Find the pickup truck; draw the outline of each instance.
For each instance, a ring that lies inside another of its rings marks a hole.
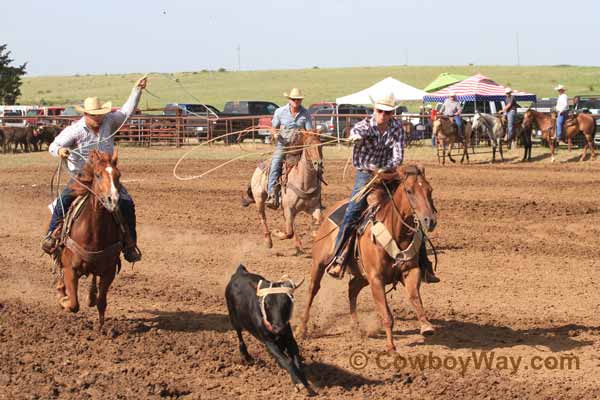
[[[195,136],[199,139],[207,139],[210,130],[212,138],[228,133],[239,131],[258,125],[264,128],[249,132],[241,137],[234,135],[228,136],[223,139],[228,143],[232,143],[243,140],[254,135],[266,136],[270,133],[267,127],[271,125],[271,118],[278,106],[274,103],[263,101],[230,101],[225,103],[224,112],[213,106],[204,104],[171,103],[166,105],[163,114],[167,116],[181,115],[185,117],[183,129],[187,136]]]

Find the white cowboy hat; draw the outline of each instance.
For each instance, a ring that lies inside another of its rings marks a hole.
[[[452,91],[449,93],[449,97],[456,97],[456,92]]]
[[[292,88],[289,93],[283,93],[284,96],[290,99],[303,99],[304,97],[302,91],[298,88]]]
[[[389,94],[378,96],[376,101],[369,94],[369,97],[375,109],[386,111],[390,111],[395,110],[399,106],[393,93],[387,93]]]
[[[558,91],[567,89],[561,84],[557,85],[554,89],[554,90]]]
[[[512,88],[508,87],[505,89],[505,93],[507,93],[505,94],[512,93],[513,89],[512,91]]]
[[[100,102],[97,97],[89,97],[84,100],[83,108],[78,105],[74,107],[80,112],[93,115],[103,115],[111,112],[112,104],[110,101],[100,105]]]

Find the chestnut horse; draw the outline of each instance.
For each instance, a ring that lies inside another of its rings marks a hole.
[[[305,212],[312,215],[314,224],[320,224],[322,216],[321,197],[321,188],[323,169],[322,147],[319,135],[304,131],[298,134],[298,139],[285,151],[294,152],[294,148],[298,149],[299,161],[287,172],[287,183],[282,187],[281,201],[285,222],[285,232],[275,230],[274,235],[281,240],[294,238],[297,255],[302,253],[302,243],[299,235],[295,233],[294,221],[296,216],[299,212]],[[265,202],[267,198],[268,168],[257,167],[252,176],[251,181],[242,198],[242,206],[246,207],[255,202],[264,232],[264,239],[267,247],[271,248],[273,244],[266,217]]]
[[[589,114],[579,113],[580,114],[570,116],[565,122],[563,131],[565,132],[566,142],[568,145],[568,150],[571,151],[573,137],[580,132],[584,134],[586,141],[579,161],[583,161],[589,147],[591,151],[591,159],[595,159],[595,153],[593,139],[596,127],[595,121]],[[542,133],[543,138],[548,142],[551,154],[551,161],[555,162],[556,117],[556,112],[550,114],[539,112],[535,110],[529,109],[524,114],[522,125],[523,129],[530,131],[533,125],[534,120],[538,128]]]
[[[401,182],[394,192],[385,194],[385,198],[376,214],[376,220],[383,223],[400,249],[405,250],[410,247],[419,229],[430,232],[436,227],[437,213],[431,195],[432,189],[425,176],[423,168],[409,166],[396,169]],[[374,301],[386,332],[388,350],[394,350],[395,346],[392,338],[393,318],[386,298],[385,285],[395,284],[398,271],[394,266],[395,260],[390,257],[384,248],[372,240],[372,229],[373,224],[369,223],[364,231],[357,239],[358,256],[350,261],[349,268],[352,277],[349,281],[348,288],[351,318],[358,329],[359,325],[356,312],[358,295],[363,288],[370,285]],[[333,253],[338,227],[325,217],[313,244],[312,257],[311,278],[307,303],[298,333],[305,336],[312,303],[320,288],[320,282]],[[401,268],[400,280],[406,288],[407,297],[416,312],[420,325],[420,332],[424,335],[433,334],[434,329],[426,317],[420,294],[421,272],[417,255],[410,257]],[[326,213],[327,217],[347,200],[343,200],[332,206]]]
[[[121,237],[120,229],[112,213],[117,209],[119,199],[120,173],[117,167],[117,152],[116,147],[112,156],[107,153],[94,150],[90,152],[88,161],[75,182],[70,184],[76,195],[88,197],[75,218],[65,240],[65,245],[57,256],[63,273],[56,283],[62,307],[74,313],[79,311],[78,292],[78,280],[83,275],[93,274],[88,301],[90,307],[96,306],[98,310],[100,329],[104,324],[108,290],[120,265]],[[99,290],[96,286],[96,279],[99,275]],[[66,222],[63,231],[68,229]]]
[[[461,161],[462,164],[466,156],[467,162],[469,162],[469,157],[467,149],[471,142],[472,130],[471,123],[464,121],[463,124],[463,133],[464,139],[459,136],[456,124],[447,116],[437,115],[433,123],[432,131],[436,138],[438,158],[438,162],[440,162],[440,149],[442,152],[442,164],[445,164],[446,150],[450,161],[455,163],[455,160],[450,156],[454,142],[462,144],[463,152],[460,163]]]

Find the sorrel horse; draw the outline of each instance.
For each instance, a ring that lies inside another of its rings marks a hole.
[[[323,162],[320,136],[307,131],[298,133],[297,138],[290,147],[291,154],[296,149],[296,157],[300,157],[295,165],[287,172],[287,181],[282,187],[281,203],[283,210],[285,222],[285,232],[277,231],[273,232],[276,237],[282,240],[294,238],[297,255],[303,252],[301,239],[295,232],[294,219],[299,212],[305,212],[312,215],[314,224],[320,224],[322,216],[321,197],[321,187],[323,171]],[[251,181],[242,199],[242,206],[246,207],[255,202],[264,232],[264,239],[268,248],[272,247],[271,233],[267,223],[265,208],[265,203],[267,196],[268,170],[259,166],[255,170],[252,176]]]
[[[568,144],[568,150],[571,151],[573,137],[580,132],[585,136],[586,141],[579,161],[583,161],[587,153],[588,147],[591,151],[591,159],[595,159],[595,153],[593,139],[596,127],[595,121],[590,115],[583,113],[570,116],[565,122],[563,130]],[[544,113],[529,109],[524,115],[522,125],[523,129],[531,131],[534,120],[538,128],[542,131],[542,135],[549,145],[551,154],[551,161],[555,162],[556,117],[556,113]]]
[[[119,201],[120,173],[117,167],[117,148],[111,156],[107,153],[94,150],[90,153],[89,158],[76,182],[71,183],[72,190],[79,196],[88,196],[74,220],[66,238],[65,245],[57,256],[64,275],[57,280],[57,288],[60,298],[60,304],[66,309],[75,313],[79,311],[78,290],[78,281],[81,276],[92,274],[88,303],[90,307],[96,306],[98,310],[100,329],[104,324],[108,290],[116,274],[120,260],[119,256],[122,248],[120,229],[112,213],[116,210]],[[68,229],[67,220],[62,230]],[[97,289],[96,281],[99,276],[99,289]]]
[[[383,247],[373,242],[372,231],[373,224],[369,223],[364,231],[357,239],[358,257],[352,259],[349,264],[351,278],[348,285],[350,312],[354,324],[359,327],[356,311],[358,295],[363,288],[370,285],[374,301],[386,332],[388,350],[394,350],[395,346],[392,338],[393,318],[386,298],[385,285],[397,282],[398,271],[403,275],[399,279],[405,287],[409,303],[413,306],[420,324],[420,332],[424,335],[433,334],[434,329],[426,317],[420,294],[421,275],[417,251],[416,255],[406,261],[399,271],[394,266],[395,260],[391,258]],[[409,166],[397,168],[397,172],[400,182],[393,194],[385,194],[380,207],[375,216],[378,223],[383,223],[400,249],[405,250],[411,246],[419,229],[430,232],[436,227],[437,214],[432,197],[432,189],[426,178],[423,168]],[[313,244],[311,275],[308,298],[298,333],[305,336],[312,303],[320,288],[320,283],[333,252],[338,227],[327,218],[324,218]],[[326,213],[327,217],[347,200],[334,204]]]
[[[467,149],[471,142],[472,130],[471,124],[468,122],[463,122],[463,133],[464,139],[460,137],[456,124],[451,119],[446,116],[441,115],[437,115],[433,123],[432,131],[436,138],[438,158],[438,162],[440,162],[440,150],[442,153],[442,159],[441,163],[445,165],[446,149],[450,161],[454,163],[456,161],[452,158],[451,153],[454,143],[462,143],[463,153],[460,161],[462,164],[466,156],[467,162],[469,162],[469,157]]]

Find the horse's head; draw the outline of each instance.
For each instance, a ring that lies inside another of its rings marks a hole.
[[[321,140],[319,135],[307,131],[302,133],[302,146],[303,146],[307,161],[310,162],[314,170],[318,172],[322,172],[323,167],[322,146]]]
[[[481,114],[477,111],[476,110],[472,120],[472,128],[474,131],[478,129],[480,129],[479,128],[481,124]]]
[[[403,190],[405,195],[400,205],[403,211],[414,214],[420,223],[423,229],[430,232],[435,229],[437,222],[437,211],[434,204],[432,196],[432,188],[425,176],[425,170],[423,166],[399,166],[397,171],[401,179],[401,183],[397,190]]]
[[[531,129],[532,124],[534,117],[534,111],[531,109],[529,109],[524,113],[522,123],[521,125],[523,129]]]
[[[95,150],[92,151],[89,156],[89,166],[86,173],[91,174],[91,191],[109,212],[113,212],[116,208],[119,200],[120,180],[120,172],[117,167],[118,153],[115,147],[112,157],[107,153]]]

